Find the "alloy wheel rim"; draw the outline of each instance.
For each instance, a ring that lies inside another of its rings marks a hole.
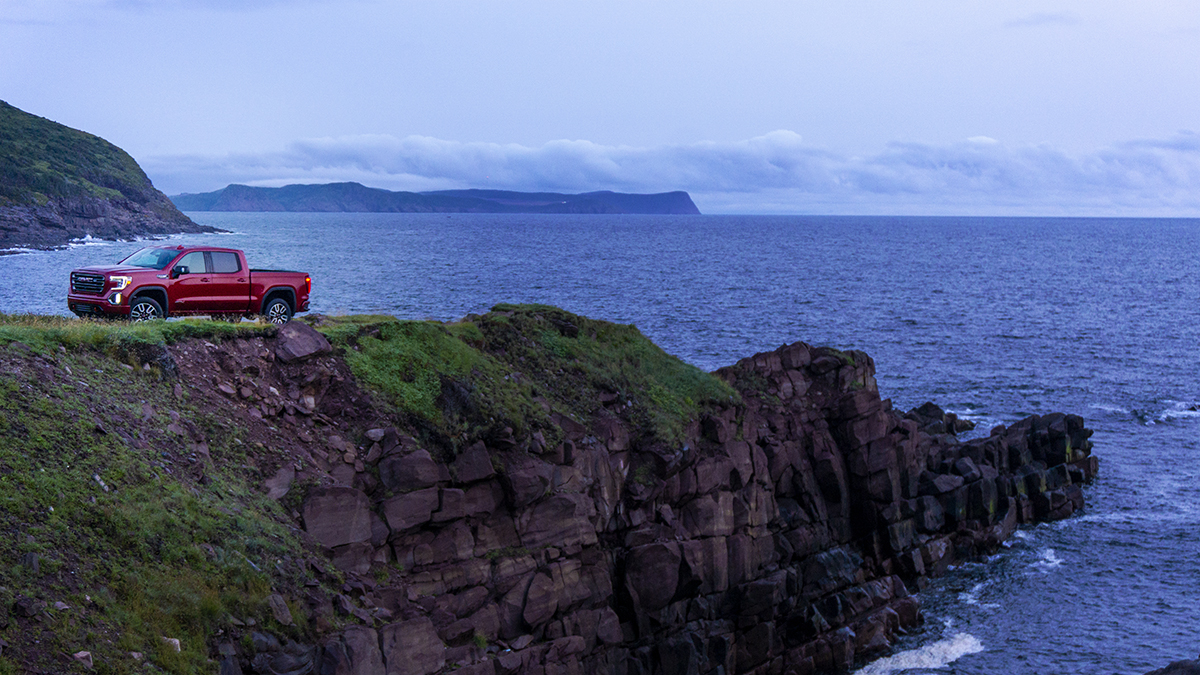
[[[132,308],[131,313],[133,321],[138,322],[150,320],[157,318],[157,312],[153,306],[148,303],[141,303]]]
[[[276,303],[271,306],[268,311],[269,312],[268,317],[271,322],[277,324],[281,324],[286,323],[288,319],[287,314],[287,309],[285,305],[281,303]]]

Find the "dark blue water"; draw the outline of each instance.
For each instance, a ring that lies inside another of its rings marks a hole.
[[[596,318],[634,324],[668,351],[708,370],[795,340],[863,349],[875,357],[881,393],[904,410],[931,399],[988,427],[1036,412],[1074,411],[1088,418],[1102,465],[1083,514],[1066,522],[1023,530],[1006,551],[986,563],[966,565],[925,593],[928,627],[904,643],[904,652],[870,670],[897,673],[905,664],[925,667],[905,672],[1008,673],[1140,673],[1200,653],[1200,413],[1188,409],[1200,402],[1200,220],[584,216],[199,213],[194,220],[234,231],[227,235],[188,236],[186,241],[244,248],[253,266],[300,269],[313,274],[315,312],[384,313],[409,318],[453,319],[504,302],[545,302]],[[63,312],[68,270],[81,264],[114,261],[141,245],[121,243],[0,257],[0,312]]]

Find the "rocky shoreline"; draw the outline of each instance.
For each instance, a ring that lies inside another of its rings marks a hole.
[[[920,602],[911,594],[952,564],[995,550],[1020,524],[1067,518],[1084,504],[1081,487],[1099,468],[1081,417],[1061,414],[1032,417],[964,444],[952,435],[956,420],[930,405],[902,416],[878,396],[871,357],[797,343],[717,371],[742,397],[692,423],[681,445],[638,442],[623,412],[627,403],[616,395],[591,419],[556,418],[564,440],[551,446],[538,434],[480,439],[450,461],[441,461],[404,429],[368,428],[308,460],[329,478],[306,493],[298,524],[349,578],[343,594],[312,593],[306,600],[312,620],[332,625],[338,616],[355,624],[315,644],[276,649],[270,641],[226,658],[221,672],[302,672],[301,662],[327,673],[599,673],[834,673],[887,651],[897,635],[922,623]],[[313,331],[304,350],[277,344],[296,358],[326,350]],[[404,570],[381,585],[369,573],[385,563]],[[295,474],[285,466],[270,487],[280,496]],[[258,405],[256,418],[280,407]],[[321,409],[321,391],[315,391],[312,410]]]
[[[154,203],[140,203],[127,199],[106,199],[91,197],[76,197],[69,199],[52,201],[42,206],[18,205],[0,206],[0,250],[27,249],[45,250],[64,247],[72,241],[89,237],[108,240],[131,240],[141,237],[152,237],[183,233],[209,233],[222,231],[216,228],[195,223],[167,203],[168,209]]]

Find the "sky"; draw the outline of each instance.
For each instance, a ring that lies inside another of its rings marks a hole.
[[[1200,4],[1192,0],[1147,2],[918,0],[886,1],[522,0],[0,0],[0,101],[106,138],[132,154],[164,193],[203,192],[238,183],[256,185],[348,181],[399,191],[474,187],[523,190],[655,192],[686,189],[705,213],[1156,216],[1200,217]]]

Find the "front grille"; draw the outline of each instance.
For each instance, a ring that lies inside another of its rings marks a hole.
[[[73,273],[71,276],[71,285],[74,292],[96,295],[101,294],[104,289],[105,283],[105,279],[102,275],[82,273]]]

